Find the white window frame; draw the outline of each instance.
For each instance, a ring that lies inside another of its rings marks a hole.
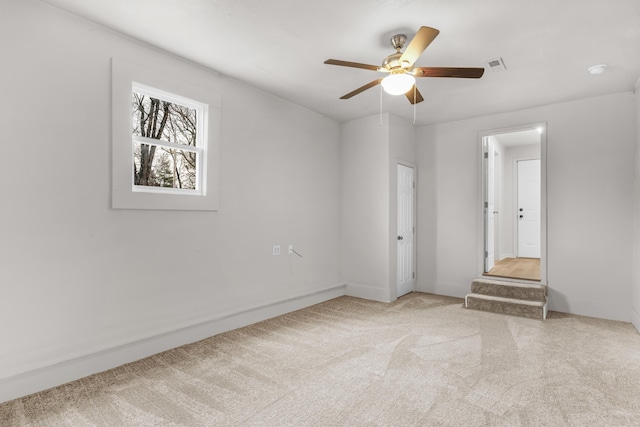
[[[202,195],[206,195],[206,187],[204,177],[206,177],[206,167],[205,156],[206,152],[207,120],[206,120],[208,108],[206,104],[135,82],[132,82],[132,92],[138,93],[153,98],[190,108],[196,111],[196,147],[192,146],[144,137],[132,134],[132,141],[134,148],[137,143],[151,145],[196,153],[197,158],[196,171],[196,186],[195,190],[189,189],[171,188],[137,185],[133,184],[133,191],[162,193],[167,194]]]
[[[146,68],[114,57],[112,61],[112,208],[117,209],[201,210],[219,210],[219,189],[218,174],[219,168],[220,96],[206,87],[194,86],[189,77],[173,76],[164,70],[160,71]],[[196,109],[198,134],[196,147],[132,135],[132,92],[136,92],[181,105]],[[197,152],[198,164],[196,168],[196,190],[178,189],[135,185],[133,176],[134,148],[136,142]]]

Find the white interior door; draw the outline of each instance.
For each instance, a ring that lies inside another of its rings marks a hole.
[[[397,296],[399,297],[415,290],[414,257],[414,172],[413,168],[398,164],[397,177],[397,289]]]
[[[541,174],[540,159],[522,160],[517,162],[517,204],[518,208],[517,215],[518,230],[517,234],[518,246],[518,257],[535,258],[540,258],[540,218]]]
[[[484,158],[486,175],[485,176],[485,200],[484,202],[485,214],[485,272],[489,272],[494,267],[495,257],[495,158],[494,147],[490,137],[485,138],[485,149]]]

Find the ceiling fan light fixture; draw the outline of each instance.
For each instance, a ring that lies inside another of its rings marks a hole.
[[[397,73],[395,74],[391,74],[384,78],[381,83],[382,86],[385,91],[386,92],[392,95],[401,95],[406,93],[412,88],[415,83],[415,78],[413,75],[405,73]]]
[[[332,59],[328,59],[323,63],[333,65],[363,69],[390,74],[384,78],[378,78],[340,97],[340,99],[348,99],[376,86],[381,85],[381,96],[383,90],[392,95],[405,95],[412,106],[425,100],[415,84],[416,77],[431,77],[480,78],[485,73],[485,68],[435,67],[414,67],[415,62],[440,32],[438,30],[430,27],[422,26],[405,48],[406,36],[399,34],[392,37],[391,42],[396,51],[382,60],[382,66]]]

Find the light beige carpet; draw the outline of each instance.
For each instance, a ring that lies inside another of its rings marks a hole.
[[[640,425],[640,337],[630,324],[552,313],[546,322],[462,309],[462,300],[413,292],[391,305],[344,297],[170,351],[60,387],[0,405],[0,426],[157,426],[307,426],[520,426],[603,426]]]

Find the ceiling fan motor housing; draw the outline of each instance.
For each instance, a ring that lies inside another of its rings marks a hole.
[[[390,40],[391,45],[396,49],[396,53],[390,55],[383,60],[382,67],[387,70],[390,71],[409,68],[411,64],[407,61],[403,64],[400,60],[402,55],[401,51],[405,44],[407,40],[406,34],[397,34],[392,36]]]
[[[392,54],[385,58],[382,63],[382,68],[384,68],[390,71],[395,69],[402,68],[400,61],[401,54],[402,53],[399,52]]]
[[[407,39],[406,35],[402,34],[398,34],[391,37],[390,41],[392,45],[398,52],[401,50],[405,43]]]

